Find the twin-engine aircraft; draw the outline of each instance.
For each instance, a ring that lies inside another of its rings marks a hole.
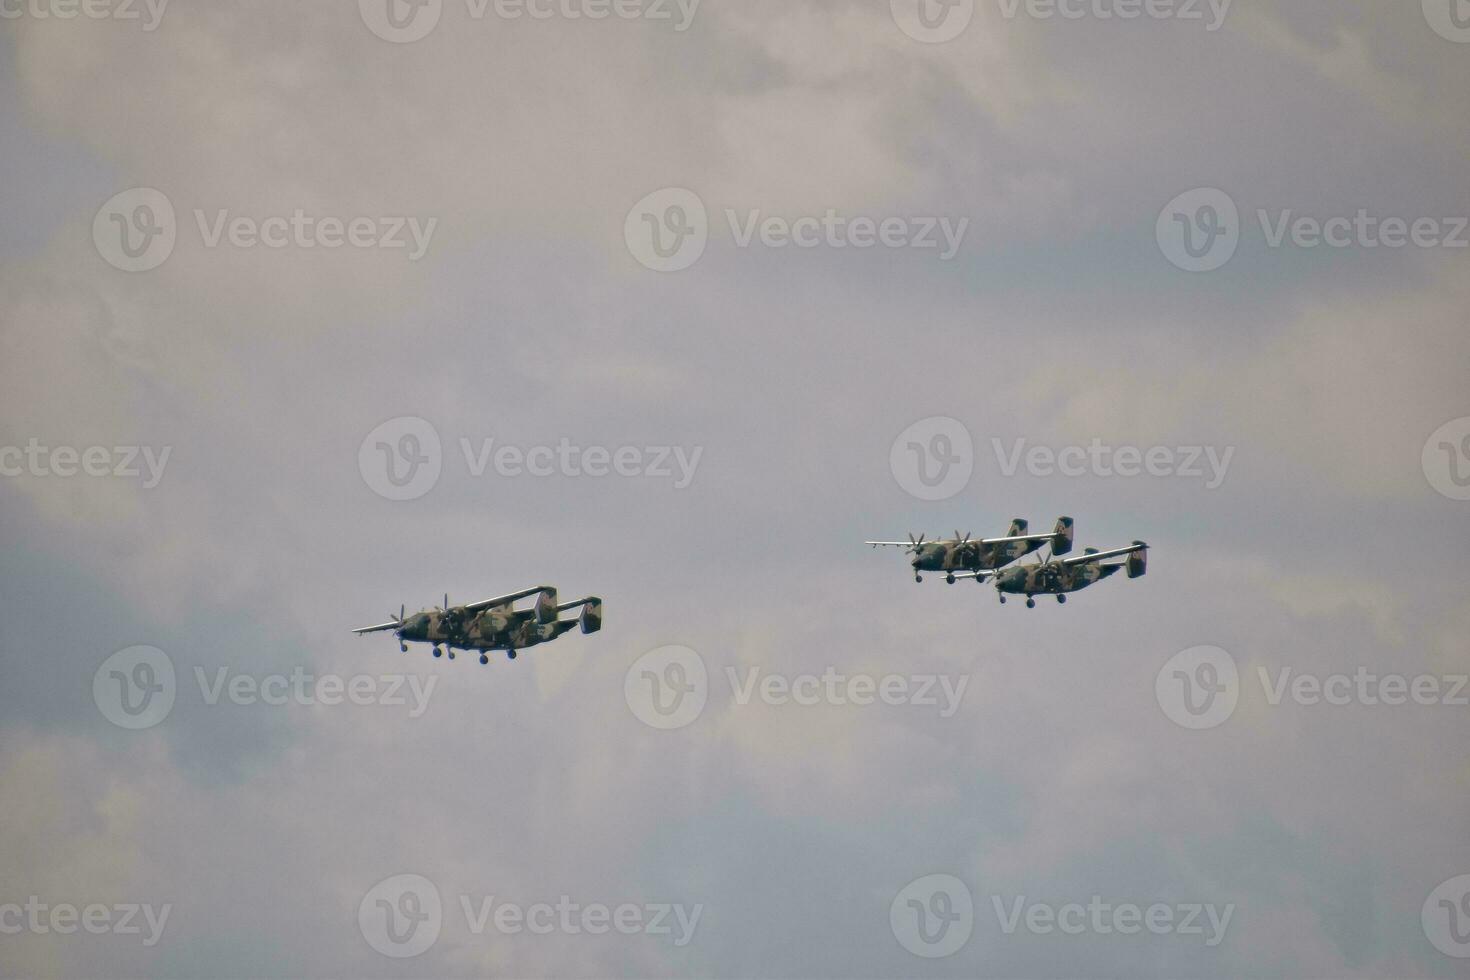
[[[488,651],[504,650],[510,660],[516,659],[519,651],[553,640],[579,625],[583,634],[597,633],[602,623],[602,599],[593,596],[559,606],[555,587],[541,586],[513,594],[452,607],[446,594],[443,606],[406,617],[401,606],[399,616],[390,622],[352,631],[358,634],[393,631],[399,640],[401,651],[407,652],[407,642],[431,642],[436,659],[447,653],[449,659],[455,659],[457,649],[479,652],[481,665],[489,663]],[[532,596],[538,597],[532,608],[516,610],[514,603]],[[561,620],[560,613],[579,608],[583,611],[577,619]]]
[[[922,534],[917,539],[910,533],[908,542],[870,541],[864,543],[875,547],[901,547],[914,556],[911,562],[917,583],[923,581],[923,571],[943,573],[947,582],[953,584],[966,573],[992,572],[1039,550],[1043,545],[1050,544],[1052,555],[1065,555],[1072,550],[1074,521],[1069,517],[1061,517],[1053,531],[1045,534],[1029,534],[1027,520],[1013,519],[1007,536],[987,539],[972,539],[968,533],[962,536],[956,531],[955,538],[927,541]]]
[[[1026,595],[1026,608],[1035,608],[1035,595],[1055,595],[1058,603],[1065,603],[1068,594],[1088,587],[1125,568],[1130,579],[1145,576],[1148,545],[1141,541],[1135,541],[1132,546],[1103,552],[1089,548],[1083,554],[1068,558],[1049,557],[1045,562],[1016,565],[996,571],[965,572],[958,576],[973,578],[982,583],[993,578],[1000,603],[1005,604],[1007,594]],[[1126,561],[1105,564],[1108,560],[1121,557]]]

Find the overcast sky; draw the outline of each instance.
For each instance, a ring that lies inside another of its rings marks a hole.
[[[703,0],[0,1],[0,759],[0,974],[21,976],[1112,977],[1454,977],[1470,955],[1470,699],[1464,554],[1470,522],[1469,2],[1355,0]],[[1149,542],[1149,569],[1031,609],[974,583],[915,582],[904,555],[863,541],[1050,527],[1073,516],[1078,550]],[[545,585],[605,600],[604,629],[480,664],[349,632],[398,612]]]

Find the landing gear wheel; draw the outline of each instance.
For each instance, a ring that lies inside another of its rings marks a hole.
[[[433,648],[433,656],[437,659],[443,657],[443,651],[437,646]]]
[[[1003,605],[1007,603],[1007,597],[1003,594],[999,594],[999,602]]]
[[[453,660],[456,658],[456,654],[454,650],[450,649],[448,653],[448,659]]]
[[[922,583],[923,579],[921,575],[916,575],[915,578],[916,583]]]
[[[951,585],[955,584],[956,580],[955,575],[952,573],[946,575],[946,580],[947,584]]]
[[[1034,609],[1036,605],[1034,598],[1028,597],[1026,601],[1026,607],[1029,609]]]
[[[488,665],[489,659],[487,655],[482,653],[479,658],[481,666]]]
[[[1064,595],[1058,595],[1057,600],[1058,604],[1065,604],[1068,598]]]
[[[400,651],[403,653],[407,653],[408,649],[407,645],[403,643],[400,643]]]
[[[518,657],[518,652],[512,649],[507,651],[507,656],[509,660],[514,660]]]

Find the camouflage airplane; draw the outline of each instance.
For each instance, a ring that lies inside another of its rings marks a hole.
[[[403,607],[392,622],[353,630],[357,634],[393,631],[399,639],[401,651],[407,652],[407,642],[427,642],[433,644],[433,655],[438,659],[447,650],[449,659],[455,659],[455,649],[479,651],[481,664],[488,664],[488,651],[504,650],[510,660],[516,659],[519,651],[553,640],[579,625],[584,634],[596,633],[602,625],[602,600],[593,596],[559,606],[555,587],[543,586],[508,595],[460,606],[450,606],[447,594],[443,606],[405,617]],[[520,610],[514,609],[514,603],[532,596],[538,597],[533,608]],[[560,620],[560,613],[581,607],[579,619]]]
[[[1129,579],[1141,577],[1145,574],[1148,545],[1136,540],[1132,546],[1104,552],[1089,548],[1083,554],[1068,558],[1049,557],[1047,561],[1013,566],[997,571],[966,572],[956,577],[972,577],[982,583],[993,578],[1000,603],[1005,604],[1007,594],[1025,595],[1027,608],[1035,608],[1035,595],[1055,595],[1059,603],[1065,603],[1068,593],[1079,591],[1126,568]],[[1125,556],[1126,562],[1104,564],[1107,560]]]
[[[968,533],[962,536],[956,530],[955,539],[928,541],[921,534],[917,539],[910,533],[908,542],[870,541],[864,543],[875,547],[901,547],[914,556],[911,562],[917,582],[923,582],[922,572],[943,572],[948,584],[954,584],[964,571],[972,573],[994,571],[1038,550],[1045,544],[1050,544],[1054,555],[1068,554],[1072,548],[1074,523],[1071,517],[1061,517],[1052,532],[1044,534],[1029,534],[1027,520],[1014,519],[1006,537],[973,540]]]

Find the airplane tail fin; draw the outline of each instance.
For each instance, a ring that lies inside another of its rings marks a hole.
[[[1058,556],[1069,554],[1073,550],[1074,532],[1074,520],[1069,517],[1061,517],[1056,524],[1052,546],[1052,554]]]
[[[591,598],[584,604],[580,620],[582,634],[591,634],[599,631],[602,626],[602,600],[595,598]]]
[[[602,625],[602,610],[603,600],[597,597],[589,597],[584,599],[560,605],[556,607],[557,612],[564,612],[581,607],[582,611],[579,620],[582,633],[587,634],[598,632]]]
[[[539,593],[535,609],[537,622],[542,625],[546,625],[556,621],[559,608],[557,604],[558,595],[556,588],[548,588]]]
[[[1129,579],[1142,577],[1146,574],[1147,558],[1147,546],[1142,541],[1135,541],[1134,544],[1142,549],[1129,555],[1126,564]]]
[[[1020,537],[1026,535],[1029,529],[1029,522],[1024,519],[1017,518],[1012,520],[1007,536],[1010,537]]]

